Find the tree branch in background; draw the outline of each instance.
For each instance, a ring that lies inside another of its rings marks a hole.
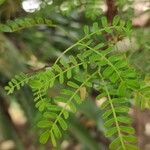
[[[115,1],[116,0],[106,0],[107,10],[106,15],[108,19],[109,22],[112,23],[112,21],[115,15],[117,15],[118,11],[117,12],[117,7]]]

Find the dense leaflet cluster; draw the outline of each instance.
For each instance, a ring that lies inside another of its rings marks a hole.
[[[92,24],[94,25],[90,28],[87,26],[84,27],[85,36],[65,50],[56,60],[52,67],[31,76],[24,74],[18,75],[7,84],[6,89],[8,94],[13,93],[15,89],[19,89],[27,83],[32,89],[36,108],[41,112],[43,117],[41,119],[36,125],[44,131],[40,136],[40,143],[46,143],[50,138],[53,145],[57,146],[57,141],[62,135],[62,131],[68,128],[67,120],[69,116],[69,112],[71,111],[75,113],[77,109],[77,104],[81,104],[88,94],[88,89],[93,89],[98,90],[100,94],[97,97],[97,101],[103,97],[108,99],[100,106],[103,113],[104,125],[107,129],[106,136],[111,137],[116,137],[110,145],[110,150],[118,150],[137,149],[136,144],[136,139],[134,135],[134,130],[131,126],[132,122],[128,115],[128,113],[130,106],[130,101],[132,97],[132,93],[139,89],[139,85],[138,76],[132,67],[131,68],[126,58],[123,54],[115,54],[113,51],[115,45],[107,41],[101,42],[98,37],[107,34],[115,35],[116,33],[123,36],[130,36],[131,32],[131,22],[126,23],[117,16],[114,19],[112,26],[108,25],[106,17],[102,17],[101,22],[103,28],[101,30],[97,22]],[[9,22],[5,25],[0,25],[1,29],[0,30],[10,32],[15,31],[41,23],[51,26],[51,21],[42,18],[36,19],[29,18],[27,19],[18,19],[13,22]],[[47,95],[49,88],[53,88],[57,84],[63,85],[59,95],[55,97],[50,97]],[[76,48],[75,56],[67,55],[67,52]]]

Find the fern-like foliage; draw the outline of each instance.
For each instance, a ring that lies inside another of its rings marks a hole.
[[[112,137],[116,137],[110,145],[110,150],[121,150],[138,149],[135,145],[136,139],[134,135],[134,130],[131,126],[132,122],[128,115],[128,113],[130,106],[130,101],[133,92],[139,90],[139,85],[138,76],[134,70],[129,64],[125,57],[121,54],[114,54],[113,51],[115,44],[106,41],[102,42],[98,40],[95,42],[98,36],[102,36],[107,33],[112,35],[116,34],[123,36],[131,36],[131,22],[126,23],[117,16],[114,19],[112,26],[109,26],[106,18],[103,16],[101,20],[103,28],[101,29],[96,21],[91,28],[85,25],[84,29],[85,36],[74,44],[68,48],[58,57],[53,66],[45,71],[37,73],[30,81],[29,79],[24,82],[24,78],[11,81],[5,89],[8,90],[8,94],[12,93],[17,86],[19,90],[21,85],[27,82],[32,89],[34,96],[35,105],[42,114],[42,119],[36,124],[39,128],[43,129],[43,133],[40,136],[40,143],[46,143],[50,137],[53,145],[55,146],[57,145],[57,141],[62,135],[64,129],[65,131],[68,127],[67,122],[70,110],[75,113],[77,109],[77,104],[81,104],[87,95],[87,89],[91,88],[99,90],[100,94],[96,97],[99,99],[102,97],[107,97],[107,100],[102,104],[101,108],[103,112],[103,118],[106,124],[104,124],[107,129],[106,136]],[[57,84],[61,84],[66,85],[67,88],[62,88],[59,95],[55,97],[50,97],[46,94],[49,88],[53,88]],[[64,60],[62,56],[66,54],[69,51],[75,49],[73,48],[79,49],[74,56],[68,56]]]
[[[98,88],[102,91],[102,95],[106,95],[107,99],[102,105],[101,108],[104,112],[103,114],[103,118],[105,121],[104,127],[108,128],[108,129],[106,133],[106,136],[111,137],[115,135],[117,135],[117,138],[110,144],[109,148],[113,150],[118,149],[124,149],[122,150],[131,149],[137,149],[137,147],[132,144],[136,142],[136,138],[133,136],[135,131],[134,130],[131,126],[132,122],[130,118],[128,117],[129,105],[129,101],[126,96],[128,88],[130,88],[127,83],[119,83],[119,88],[113,84],[112,83],[111,79],[109,79],[109,75],[108,77],[102,75],[99,70],[99,75],[101,80],[101,84]],[[97,97],[101,96],[101,93],[100,95]],[[131,88],[133,88],[132,85]]]
[[[42,24],[44,24],[48,26],[53,26],[52,22],[51,20],[39,17],[31,18],[27,17],[29,18],[21,18],[13,20],[10,20],[8,21],[4,24],[0,24],[0,32],[13,32],[21,30],[26,28],[30,28],[37,25]]]
[[[19,74],[21,75],[16,75],[15,78],[11,79],[12,80],[8,82],[8,86],[5,87],[5,89],[7,92],[7,94],[12,94],[14,91],[15,90],[17,89],[18,90],[23,86],[29,82],[29,80],[33,77],[30,77],[27,75],[23,73]]]

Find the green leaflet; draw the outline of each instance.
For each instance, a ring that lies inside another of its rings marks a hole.
[[[113,124],[114,122],[115,124],[115,120],[116,119],[112,118],[108,120],[104,123],[104,125],[107,129],[108,128],[112,126]]]
[[[107,136],[105,137],[110,137],[117,133],[117,127],[113,127],[113,128],[108,129],[105,135]]]
[[[76,89],[77,88],[79,88],[79,86],[75,83],[71,81],[68,81],[67,84],[69,86]]]
[[[62,134],[59,128],[55,123],[53,129],[53,130],[55,137],[59,138],[63,135]]]
[[[131,119],[127,117],[121,116],[122,117],[117,117],[117,121],[121,123],[127,124],[131,124],[132,123]],[[108,128],[109,127],[111,127],[114,123],[115,125],[115,120],[116,119],[112,118],[108,120],[104,123],[104,126]]]
[[[60,66],[56,64],[54,64],[53,67],[54,70],[58,72],[62,72],[62,70]]]
[[[129,136],[126,135],[122,137],[124,138],[123,139],[128,142],[131,142],[136,143],[137,142],[137,138],[136,137],[132,135],[127,135]]]
[[[115,26],[117,26],[119,24],[120,18],[119,16],[115,16],[113,19],[113,23],[111,23]]]
[[[93,32],[95,32],[99,30],[99,26],[97,22],[94,22],[92,28]]]
[[[74,65],[78,65],[76,64],[78,63],[74,56],[70,55],[69,57],[70,63],[71,61]]]
[[[111,67],[110,66],[106,68],[103,72],[103,76],[108,77],[115,71],[111,68],[113,67]]]
[[[73,91],[66,89],[62,89],[61,92],[61,94],[68,95],[72,95],[73,93]]]
[[[71,111],[75,113],[77,109],[76,108],[75,104],[71,102],[68,103],[70,104],[68,104],[70,108]]]
[[[43,112],[45,110],[46,106],[49,102],[50,101],[46,99],[41,97],[40,99],[42,100],[38,100],[35,105],[35,107],[39,109],[40,112]]]
[[[108,110],[104,113],[103,114],[102,116],[104,120],[105,119],[108,117],[112,114],[112,110],[110,110],[112,109]]]
[[[53,146],[56,147],[57,144],[56,141],[53,131],[52,133],[52,130],[50,135]]]
[[[38,89],[42,88],[42,82],[41,82],[38,80],[33,80],[29,83],[32,89]]]
[[[132,79],[128,79],[125,81],[128,87],[132,89],[138,89],[139,87],[139,82],[136,80]]]
[[[63,113],[64,118],[66,119],[70,116],[69,115],[68,111],[64,110]]]
[[[113,141],[109,146],[109,149],[112,150],[116,150],[121,143],[120,138],[121,137],[118,137],[114,140]]]
[[[64,82],[64,77],[63,73],[60,73],[59,78],[60,85],[61,84],[65,83]]]
[[[108,22],[106,17],[102,17],[101,19],[102,25],[104,28],[108,26]]]
[[[57,102],[62,102],[66,103],[67,101],[67,97],[65,97],[59,96],[55,98],[54,101]]]
[[[43,117],[47,118],[54,119],[57,117],[57,114],[53,112],[44,112]]]
[[[118,95],[119,95],[123,97],[126,95],[126,86],[125,82],[121,82],[118,88]]]
[[[86,24],[84,27],[84,31],[85,35],[88,35],[89,33],[89,28]]]
[[[41,134],[39,139],[40,143],[45,144],[48,140],[50,135],[48,130],[46,131]]]
[[[67,128],[67,124],[64,119],[60,117],[58,120],[59,123],[63,130],[66,130]]]
[[[61,65],[65,68],[69,68],[69,64],[65,61],[67,60],[61,59],[60,60]]]
[[[133,134],[135,133],[135,130],[131,127],[124,126],[120,126],[121,131],[126,133]]]
[[[56,112],[61,110],[61,107],[60,107],[56,105],[47,104],[47,106],[46,106],[48,110],[52,111],[56,111]]]
[[[116,73],[115,71],[109,78],[112,83],[116,83],[119,79],[119,77]]]
[[[37,126],[40,128],[46,128],[51,126],[52,124],[53,123],[48,120],[43,120],[39,122],[38,121]]]

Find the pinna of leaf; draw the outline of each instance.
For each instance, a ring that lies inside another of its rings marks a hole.
[[[56,60],[52,67],[45,71],[40,72],[35,75],[31,76],[24,74],[19,75],[12,79],[5,88],[8,93],[9,94],[13,93],[15,89],[19,89],[27,83],[32,89],[36,108],[42,113],[42,118],[36,125],[43,131],[39,139],[41,143],[45,144],[50,139],[54,147],[57,146],[57,140],[61,138],[64,130],[67,130],[68,126],[67,120],[68,120],[70,111],[75,113],[78,109],[76,104],[81,104],[87,95],[89,89],[98,89],[101,93],[96,97],[99,98],[104,96],[108,99],[102,104],[101,109],[103,113],[102,117],[104,121],[104,125],[107,129],[106,133],[105,135],[109,137],[116,137],[109,146],[110,150],[120,150],[137,149],[136,143],[136,139],[134,134],[134,130],[131,126],[132,121],[128,115],[130,99],[133,92],[139,89],[139,84],[138,77],[133,69],[129,67],[129,64],[125,58],[120,54],[116,54],[112,53],[114,47],[106,42],[106,43],[99,42],[95,43],[95,35],[103,35],[103,32],[112,33],[115,31],[121,32],[125,36],[131,33],[131,23],[124,23],[117,15],[113,21],[112,26],[109,25],[105,17],[101,18],[102,29],[101,30],[98,23],[94,22],[92,28],[90,28],[86,25],[83,30],[84,30],[85,36],[65,50]],[[5,25],[1,25],[1,32],[10,32],[17,31],[26,27],[30,27],[37,24],[43,23],[48,25],[52,25],[50,21],[42,18],[38,19],[19,19],[9,22]],[[54,87],[56,82],[65,85],[66,88],[61,89],[59,96],[48,98],[47,93],[48,89]],[[66,56],[68,59],[64,61],[63,56],[64,55],[75,47],[80,49],[79,54],[72,56]],[[104,48],[106,44],[108,48]],[[104,49],[101,52],[100,49]],[[59,105],[61,102],[63,105]]]

